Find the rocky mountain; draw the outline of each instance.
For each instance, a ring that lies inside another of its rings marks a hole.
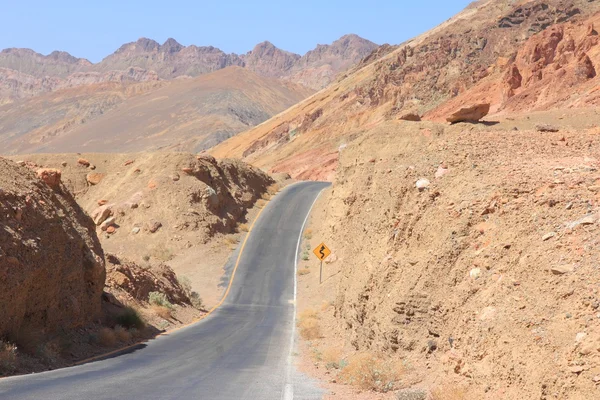
[[[285,171],[302,178],[331,178],[338,158],[338,148],[362,133],[386,121],[399,119],[408,112],[416,113],[426,119],[442,121],[459,106],[472,103],[489,103],[491,114],[514,111],[542,110],[556,106],[569,107],[593,106],[599,101],[595,93],[596,66],[600,63],[599,37],[594,27],[600,25],[600,2],[583,0],[567,1],[562,0],[544,1],[508,2],[498,1],[478,1],[450,20],[430,31],[397,47],[383,46],[334,83],[312,97],[257,127],[241,134],[217,147],[213,153],[220,156],[242,157],[276,171]]]
[[[164,149],[183,151],[194,149],[200,151],[264,121],[312,94],[311,90],[299,85],[261,76],[241,67],[231,67],[193,78],[184,78],[168,81],[91,83],[87,85],[59,90],[0,106],[0,147],[3,154],[12,154],[38,152],[89,151],[105,152],[120,151],[142,151]]]
[[[161,79],[168,80],[180,77],[194,77],[232,66],[245,67],[263,76],[280,78],[318,90],[329,84],[337,74],[351,67],[377,47],[374,43],[354,35],[347,35],[329,45],[322,45],[302,56],[279,49],[269,42],[260,43],[251,51],[243,55],[227,54],[215,47],[184,46],[171,38],[161,44],[146,37],[124,45],[97,64],[57,51],[45,56],[28,49],[6,49],[0,52],[0,104],[56,90],[95,83],[116,82],[141,82]]]

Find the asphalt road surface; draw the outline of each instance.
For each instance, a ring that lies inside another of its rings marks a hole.
[[[230,292],[222,306],[204,320],[185,328],[149,341],[144,347],[128,354],[69,368],[0,380],[0,399],[20,400],[41,399],[47,400],[66,399],[244,399],[279,400],[320,398],[321,393],[317,386],[295,371],[292,354],[294,330],[295,266],[298,242],[304,221],[320,191],[329,184],[318,182],[303,182],[289,187],[276,196],[265,208],[250,233],[238,265]]]

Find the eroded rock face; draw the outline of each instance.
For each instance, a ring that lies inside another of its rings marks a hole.
[[[60,186],[60,190],[53,190],[30,169],[0,158],[0,337],[14,337],[25,332],[40,332],[48,333],[59,329],[67,329],[90,322],[100,314],[101,296],[105,279],[104,256],[91,219],[85,214],[62,183],[51,181]]]

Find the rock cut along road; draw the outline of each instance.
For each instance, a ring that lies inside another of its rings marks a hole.
[[[295,266],[297,254],[297,245],[305,219],[318,195],[328,184],[319,182],[302,182],[286,188],[267,204],[248,237],[229,294],[223,304],[208,317],[200,322],[148,342],[145,347],[128,354],[79,366],[35,374],[0,379],[0,399],[22,400],[105,399],[278,399],[319,398],[319,390],[306,385],[299,393],[291,360],[295,305]]]

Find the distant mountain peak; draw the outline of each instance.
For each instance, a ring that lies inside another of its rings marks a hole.
[[[174,53],[178,52],[184,48],[185,46],[182,45],[172,38],[168,38],[160,48],[161,51],[168,53]]]

